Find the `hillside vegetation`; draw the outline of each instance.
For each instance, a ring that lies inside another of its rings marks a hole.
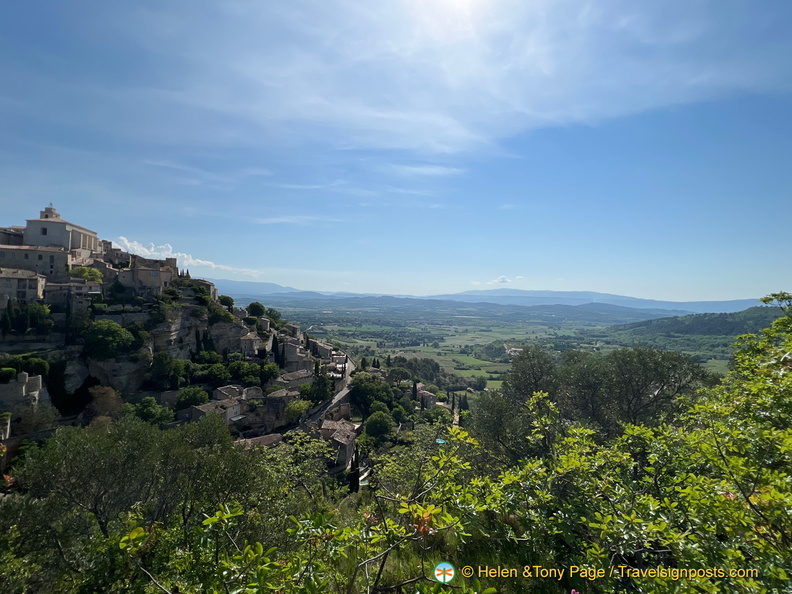
[[[695,364],[685,357],[637,349],[609,358],[597,355],[574,357],[560,376],[551,353],[536,347],[517,356],[502,388],[459,412],[461,427],[452,424],[450,415],[428,416],[398,434],[388,422],[378,423],[360,454],[373,468],[366,486],[331,480],[323,470],[327,452],[322,443],[297,434],[276,450],[245,450],[232,443],[225,426],[213,419],[165,432],[132,417],[90,428],[65,428],[12,467],[0,506],[0,592],[236,592],[345,593],[414,591],[442,593],[639,592],[788,592],[790,587],[789,560],[792,556],[792,456],[792,317],[781,317],[760,334],[740,339],[732,373],[717,384],[700,389]],[[392,386],[374,375],[362,374],[355,399],[375,418],[384,419],[398,406]],[[594,389],[589,374],[604,362],[619,370],[620,382]],[[606,431],[586,419],[582,404],[602,404],[612,414]],[[447,587],[434,581],[434,567],[441,561],[453,563],[459,573]],[[478,567],[515,569],[514,578],[479,572]],[[461,568],[475,568],[473,577],[462,577]],[[788,309],[792,295],[778,296]]]

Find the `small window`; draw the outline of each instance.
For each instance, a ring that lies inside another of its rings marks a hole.
[[[43,255],[39,254],[38,256],[38,260],[40,261],[43,260]]]
[[[29,254],[27,253],[24,254],[24,258],[25,260],[29,259]]]
[[[48,229],[46,227],[42,227],[41,230],[41,235],[47,235]]]
[[[55,259],[54,256],[51,255],[49,258],[49,262],[52,264],[53,264]]]

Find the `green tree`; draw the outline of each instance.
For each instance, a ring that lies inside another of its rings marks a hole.
[[[286,418],[291,422],[297,422],[311,407],[311,403],[307,400],[293,400],[287,404],[285,411]]]
[[[557,373],[555,361],[547,350],[539,346],[529,345],[523,349],[521,353],[513,359],[511,369],[505,376],[502,389],[505,396],[518,402],[523,402],[530,398],[534,393],[544,391],[554,396],[557,384]]]
[[[175,408],[178,411],[187,408],[207,403],[209,400],[209,394],[203,388],[197,387],[187,387],[180,390],[176,401]]]
[[[366,434],[374,438],[379,438],[391,432],[394,427],[394,423],[392,417],[386,412],[380,410],[372,413],[365,423],[365,428]]]
[[[262,386],[263,385],[276,378],[280,375],[280,370],[276,364],[272,363],[268,363],[262,362],[261,365],[260,378]]]
[[[139,404],[129,404],[124,405],[124,411],[128,414],[132,414],[144,421],[153,425],[159,425],[173,421],[173,411],[167,407],[157,404],[156,399],[150,396],[143,398]]]
[[[98,269],[82,266],[72,267],[69,271],[70,277],[74,278],[85,279],[92,282],[102,283],[103,279],[102,274]]]
[[[226,308],[228,312],[232,312],[233,307],[234,303],[234,299],[232,297],[225,295],[221,295],[218,300],[220,304]]]
[[[100,360],[114,358],[129,352],[135,340],[133,334],[115,322],[108,320],[100,320],[92,323],[84,332],[85,346],[85,352],[91,357]]]
[[[349,396],[351,405],[355,407],[361,414],[364,418],[368,416],[370,407],[374,401],[379,401],[389,404],[392,400],[392,395],[386,383],[376,377],[364,372],[358,372],[350,384]]]
[[[265,316],[266,309],[261,303],[257,302],[253,302],[248,305],[247,310],[249,315],[257,318]]]
[[[409,370],[403,367],[393,367],[388,370],[388,378],[391,383],[399,386],[402,382],[412,380],[412,375]]]
[[[217,363],[210,366],[205,373],[206,381],[216,388],[228,384],[231,380],[231,375],[227,368],[221,363]]]

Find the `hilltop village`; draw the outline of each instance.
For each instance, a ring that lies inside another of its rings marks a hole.
[[[334,469],[343,470],[349,466],[361,426],[351,422],[348,382],[356,366],[345,353],[302,332],[298,325],[287,323],[276,310],[254,302],[243,308],[234,306],[233,298],[219,295],[212,282],[190,277],[189,271],[179,271],[176,258],[152,259],[124,252],[91,230],[65,220],[51,204],[23,226],[0,228],[0,435],[10,455],[23,438],[47,436],[57,424],[100,425],[123,413],[133,414],[166,428],[194,422],[207,415],[218,414],[244,447],[273,446],[282,439],[282,430],[300,430],[323,438],[335,452]]]

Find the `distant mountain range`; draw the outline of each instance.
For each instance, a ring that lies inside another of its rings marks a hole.
[[[750,299],[715,301],[688,301],[680,302],[645,299],[603,293],[582,291],[553,291],[502,289],[474,290],[451,294],[425,296],[387,296],[396,299],[453,301],[467,303],[484,303],[514,306],[539,306],[552,305],[583,306],[596,303],[598,311],[606,311],[608,306],[645,310],[649,317],[675,316],[697,313],[734,313],[759,304],[758,299]],[[357,294],[353,293],[304,291],[267,282],[238,281],[219,279],[208,279],[215,283],[220,293],[228,295],[242,302],[260,300],[276,295],[279,303],[292,302],[343,300],[386,296],[382,294]],[[392,306],[398,303],[388,300]]]

